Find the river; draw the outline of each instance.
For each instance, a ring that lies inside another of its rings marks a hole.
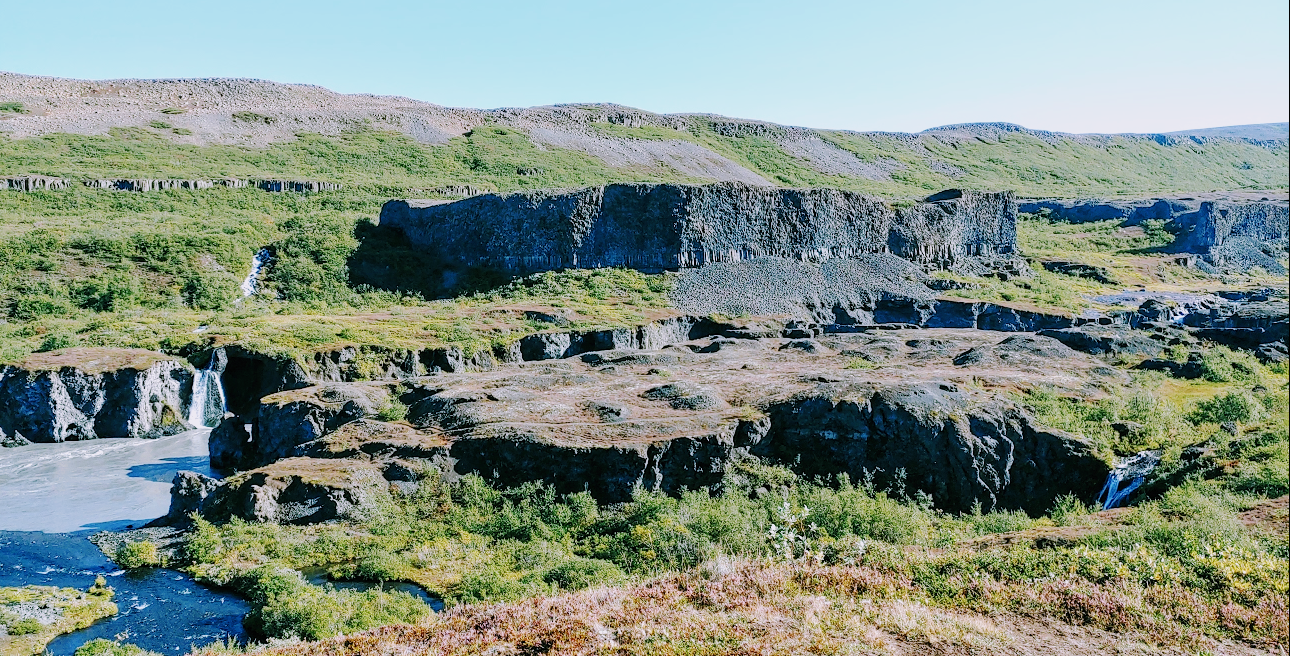
[[[123,573],[86,538],[97,531],[138,527],[168,511],[170,480],[178,470],[194,470],[210,475],[206,430],[195,430],[160,439],[107,439],[0,449],[0,586],[45,585],[88,588],[100,574],[115,588],[119,614],[83,630],[58,637],[48,647],[55,656],[69,654],[86,641],[99,637],[126,641],[160,653],[185,653],[192,645],[203,645],[229,636],[244,640],[241,618],[249,610],[244,601],[226,591],[206,588],[182,573],[154,568]]]

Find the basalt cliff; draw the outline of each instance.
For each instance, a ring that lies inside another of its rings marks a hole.
[[[880,198],[834,189],[782,189],[731,183],[707,185],[617,184],[571,191],[541,191],[482,195],[454,202],[399,200],[387,202],[381,213],[381,225],[401,230],[414,244],[444,262],[467,266],[480,266],[518,273],[568,268],[624,267],[651,272],[768,257],[815,261],[888,252],[917,263],[948,266],[974,256],[1009,256],[1015,252],[1016,206],[1011,194],[948,190],[908,207],[895,207]]]

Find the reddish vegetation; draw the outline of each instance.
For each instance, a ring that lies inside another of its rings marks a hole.
[[[144,370],[158,362],[176,359],[157,352],[144,349],[128,349],[93,347],[82,347],[32,354],[25,359],[17,366],[27,370],[57,370],[71,367],[90,374],[126,369]]]
[[[964,653],[1104,655],[1128,646],[1131,651],[1179,653],[1203,649],[1216,654],[1260,653],[1258,649],[1175,630],[1175,621],[1219,624],[1272,637],[1266,646],[1285,645],[1287,612],[1283,599],[1269,600],[1253,611],[1232,605],[1217,607],[1191,595],[1163,589],[1152,591],[1061,580],[1030,585],[982,584],[973,602],[996,602],[1000,611],[991,616],[933,607],[917,601],[917,591],[908,579],[869,567],[833,567],[739,563],[669,577],[627,589],[604,588],[504,604],[484,604],[455,608],[423,626],[389,627],[358,635],[273,649],[272,654],[350,656],[376,654],[688,654],[910,653],[919,654]]]

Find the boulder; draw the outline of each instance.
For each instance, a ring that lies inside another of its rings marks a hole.
[[[74,348],[32,355],[20,363],[0,368],[0,429],[10,434],[20,433],[33,442],[56,442],[113,437],[155,437],[177,433],[192,428],[183,420],[187,394],[191,393],[193,372],[182,360],[140,349]]]
[[[382,475],[382,465],[354,460],[323,460],[307,458],[290,458],[267,466],[245,472],[220,481],[191,472],[178,472],[173,484],[170,512],[157,523],[182,524],[191,512],[197,512],[208,519],[224,521],[235,516],[247,521],[286,524],[305,524],[356,518],[389,499],[389,485]]]
[[[1039,335],[1055,339],[1073,349],[1094,355],[1134,355],[1150,357],[1158,356],[1163,350],[1164,345],[1141,331],[1135,330],[1123,324],[1111,325],[1088,324],[1078,327],[1044,330],[1038,331]]]
[[[246,421],[234,413],[226,413],[218,424],[211,432],[208,438],[210,464],[212,468],[220,470],[229,470],[239,468],[246,462],[251,450],[251,435],[246,429]]]
[[[13,448],[30,445],[32,443],[24,437],[21,433],[15,431],[14,433],[8,434],[4,431],[0,429],[0,447],[7,448]]]
[[[149,524],[156,525],[183,526],[189,524],[193,513],[202,514],[208,497],[221,485],[221,481],[206,475],[190,471],[180,471],[172,478],[171,499],[168,513],[163,517]]]

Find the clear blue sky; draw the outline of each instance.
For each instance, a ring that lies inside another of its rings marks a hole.
[[[1078,132],[1162,131],[1287,120],[1290,110],[1287,0],[986,2],[922,1],[614,1],[338,2],[89,2],[7,2],[0,14],[0,70],[75,78],[248,77],[322,85],[341,92],[402,95],[450,106],[489,107],[608,101],[660,112],[710,112],[814,127],[911,131],[956,122],[1009,121],[1036,128]]]

